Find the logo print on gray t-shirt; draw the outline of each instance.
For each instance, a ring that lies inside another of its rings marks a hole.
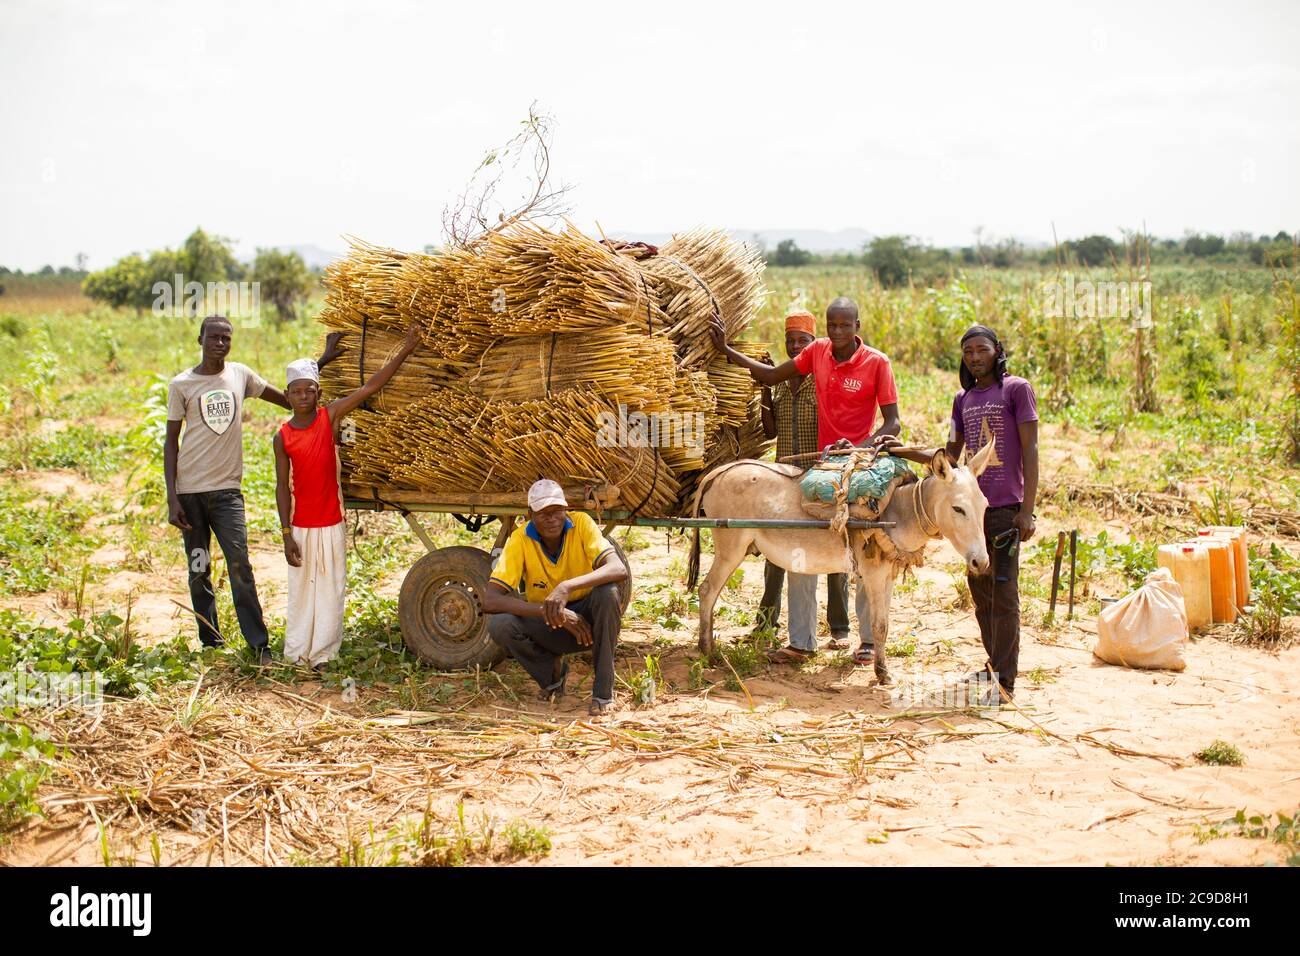
[[[228,389],[216,389],[203,394],[200,398],[200,415],[206,425],[216,434],[221,435],[228,429],[234,418],[234,396],[232,391]]]

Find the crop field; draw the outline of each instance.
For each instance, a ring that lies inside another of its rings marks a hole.
[[[1048,309],[1057,269],[974,269],[886,290],[862,265],[768,268],[766,306],[748,335],[783,360],[781,318],[796,303],[819,315],[840,294],[859,301],[863,339],[894,359],[905,441],[933,446],[946,440],[962,331],[976,321],[996,328],[1008,348],[1010,371],[1033,382],[1039,399],[1042,449],[1038,536],[1023,547],[1021,678],[1014,707],[978,711],[950,706],[933,688],[984,661],[960,559],[945,542],[931,545],[925,565],[896,585],[889,645],[897,687],[881,688],[844,653],[821,653],[798,668],[768,666],[751,631],[763,577],[761,558],[749,558],[721,597],[718,654],[705,660],[696,647],[696,597],[685,586],[689,538],[674,532],[618,529],[635,581],[617,664],[621,709],[607,722],[586,719],[587,663],[577,662],[570,697],[543,705],[518,665],[443,674],[420,664],[403,646],[395,609],[400,580],[424,546],[395,514],[348,514],[348,605],[342,654],[319,673],[283,664],[259,670],[238,638],[215,650],[197,644],[179,532],[167,524],[161,455],[168,378],[198,361],[197,322],[93,304],[73,281],[9,279],[0,303],[0,672],[95,671],[105,675],[103,708],[0,712],[0,862],[15,864],[187,865],[192,864],[456,865],[470,863],[1300,863],[1292,821],[1300,802],[1300,310],[1295,269],[1159,265],[1139,277],[1123,266],[1070,272],[1071,285],[1149,282],[1147,325],[1088,309]],[[1103,664],[1091,654],[1102,598],[1123,596],[1155,568],[1155,547],[1225,523],[1249,528],[1253,614],[1193,637],[1184,672],[1130,670]],[[278,531],[271,436],[285,413],[255,400],[246,407],[243,487],[255,575],[276,651],[282,644],[286,572]],[[288,360],[320,353],[319,293],[297,320],[236,327],[232,356],[277,383]],[[1049,613],[1051,563],[1058,530],[1079,531],[1075,614]],[[447,517],[424,522],[438,544],[489,547],[495,524],[473,535]],[[228,585],[217,592],[223,633],[238,635]]]

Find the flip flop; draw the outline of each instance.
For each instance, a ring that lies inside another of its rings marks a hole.
[[[780,664],[798,664],[810,659],[815,656],[815,652],[788,646],[779,648],[769,650],[764,654],[771,663]]]
[[[826,650],[836,651],[847,650],[849,646],[848,638],[844,636],[837,636],[833,635],[826,645]]]
[[[874,645],[861,645],[854,651],[853,658],[854,664],[858,666],[874,666]]]

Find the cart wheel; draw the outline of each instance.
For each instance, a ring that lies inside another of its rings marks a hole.
[[[487,615],[482,609],[482,598],[491,570],[491,557],[478,548],[457,546],[439,549],[421,557],[408,572],[401,587],[398,604],[400,625],[406,646],[423,661],[445,670],[467,669],[475,666],[490,667],[504,658],[506,652],[492,641],[487,630]]]
[[[632,568],[619,542],[610,537],[609,541],[618,557],[628,570],[628,578],[618,584],[620,596],[620,606],[621,614],[625,615],[630,604],[633,586]]]

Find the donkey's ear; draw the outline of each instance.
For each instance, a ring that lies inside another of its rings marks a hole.
[[[954,479],[953,468],[948,459],[946,449],[942,448],[937,449],[930,462],[930,469],[934,475],[945,481],[951,482]]]
[[[963,443],[960,450],[957,464],[959,468],[967,464],[969,457],[968,446],[964,443]]]
[[[978,478],[985,470],[989,462],[993,455],[994,447],[994,441],[990,440],[984,446],[970,461],[968,466],[974,476]]]

